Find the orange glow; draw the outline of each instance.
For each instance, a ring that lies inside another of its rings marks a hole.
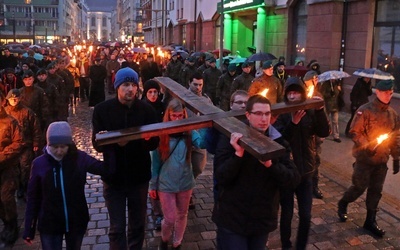
[[[380,144],[385,140],[389,138],[389,135],[387,134],[382,134],[384,135],[380,135],[377,139],[377,144],[379,145]]]
[[[314,87],[312,84],[308,89],[307,97],[310,98],[312,98],[313,97]]]
[[[264,96],[265,97],[267,97],[267,94],[269,90],[267,87],[266,89],[265,89],[262,91],[257,94]]]

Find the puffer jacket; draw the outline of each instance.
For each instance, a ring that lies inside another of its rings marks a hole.
[[[400,154],[399,149],[400,145],[397,139],[399,136],[399,117],[395,110],[387,104],[381,103],[377,97],[374,100],[361,106],[357,111],[352,121],[350,130],[349,132],[354,143],[352,152],[357,161],[372,165],[385,164],[388,160],[390,154],[395,161],[398,159]],[[389,138],[376,147],[376,153],[371,156],[370,152],[376,145],[376,139],[382,134],[389,134]]]
[[[34,160],[32,164],[31,176],[28,184],[27,201],[25,216],[25,226],[23,234],[24,239],[28,238],[33,239],[35,235],[36,225],[39,232],[49,234],[61,234],[69,231],[73,228],[76,230],[86,230],[89,219],[88,209],[84,189],[87,171],[94,174],[107,175],[112,171],[101,162],[82,151],[74,149],[75,153],[71,153],[71,147],[67,155],[60,161],[55,160],[47,151],[45,147],[44,154]]]
[[[4,108],[0,107],[0,170],[1,170],[7,167],[14,166],[18,160],[18,156],[23,148],[24,144],[22,133],[20,128],[18,124],[18,121],[11,116],[7,114]]]
[[[195,182],[190,161],[186,159],[187,148],[186,145],[186,137],[182,136],[178,137],[170,137],[169,147],[170,147],[171,154],[165,162],[162,161],[158,150],[152,151],[152,178],[150,182],[150,190],[156,190],[164,192],[176,193],[189,190],[195,187]],[[205,148],[205,137],[206,129],[202,129],[198,132],[194,129],[191,136],[192,140],[192,146],[199,148]]]

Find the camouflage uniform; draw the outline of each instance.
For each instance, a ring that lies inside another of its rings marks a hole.
[[[219,79],[217,90],[217,95],[220,99],[220,103],[219,105],[222,110],[227,111],[230,109],[230,99],[231,95],[230,91],[232,84],[233,81],[237,75],[236,74],[232,75],[229,72],[225,72]]]
[[[232,84],[230,92],[231,96],[236,90],[241,90],[248,91],[249,88],[251,84],[254,79],[254,77],[249,73],[242,72],[239,76],[236,77],[232,83]]]
[[[22,150],[19,160],[20,174],[20,182],[22,190],[26,192],[30,173],[30,168],[32,161],[34,158],[34,154],[33,147],[39,148],[42,141],[43,140],[39,122],[34,112],[30,109],[20,103],[14,107],[10,105],[5,108],[7,114],[11,116],[17,120],[20,127],[22,131],[22,134],[25,146]]]
[[[16,202],[14,197],[17,187],[16,175],[17,171],[16,170],[18,163],[18,158],[24,145],[22,134],[17,121],[6,113],[4,109],[0,107],[0,186],[0,217],[3,221],[4,225],[4,229],[1,233],[3,240],[10,243],[15,241],[18,236],[17,211]]]
[[[40,126],[43,132],[44,131],[45,131],[48,125],[47,120],[50,115],[50,111],[49,102],[47,97],[43,89],[39,87],[34,85],[35,86],[27,87],[22,87],[20,90],[21,94],[20,98],[20,102],[24,105],[32,110],[36,115],[39,120]]]
[[[267,98],[270,100],[271,104],[273,104],[278,103],[283,101],[283,89],[279,79],[274,76],[267,76],[267,75],[263,73],[262,75],[254,79],[251,84],[248,90],[249,97],[250,96],[258,94],[267,88],[268,88]]]

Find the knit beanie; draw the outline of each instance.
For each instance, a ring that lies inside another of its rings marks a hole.
[[[160,87],[158,83],[154,80],[149,80],[145,82],[143,88],[143,96],[147,96],[146,95],[148,91],[149,90],[153,88],[157,90],[159,93],[160,91]]]
[[[47,130],[46,137],[48,146],[58,144],[65,144],[70,145],[68,144],[73,144],[72,136],[72,132],[70,126],[67,122],[63,121],[58,121],[60,122],[54,122],[50,124]]]
[[[116,89],[122,84],[126,82],[132,82],[136,84],[137,86],[139,85],[138,76],[137,72],[136,72],[132,69],[128,67],[118,70],[115,76],[114,87],[114,89]]]

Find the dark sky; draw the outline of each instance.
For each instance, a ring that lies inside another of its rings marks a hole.
[[[114,10],[112,9],[116,9],[117,0],[86,0],[86,2],[89,8],[89,11],[104,11],[108,12]]]

